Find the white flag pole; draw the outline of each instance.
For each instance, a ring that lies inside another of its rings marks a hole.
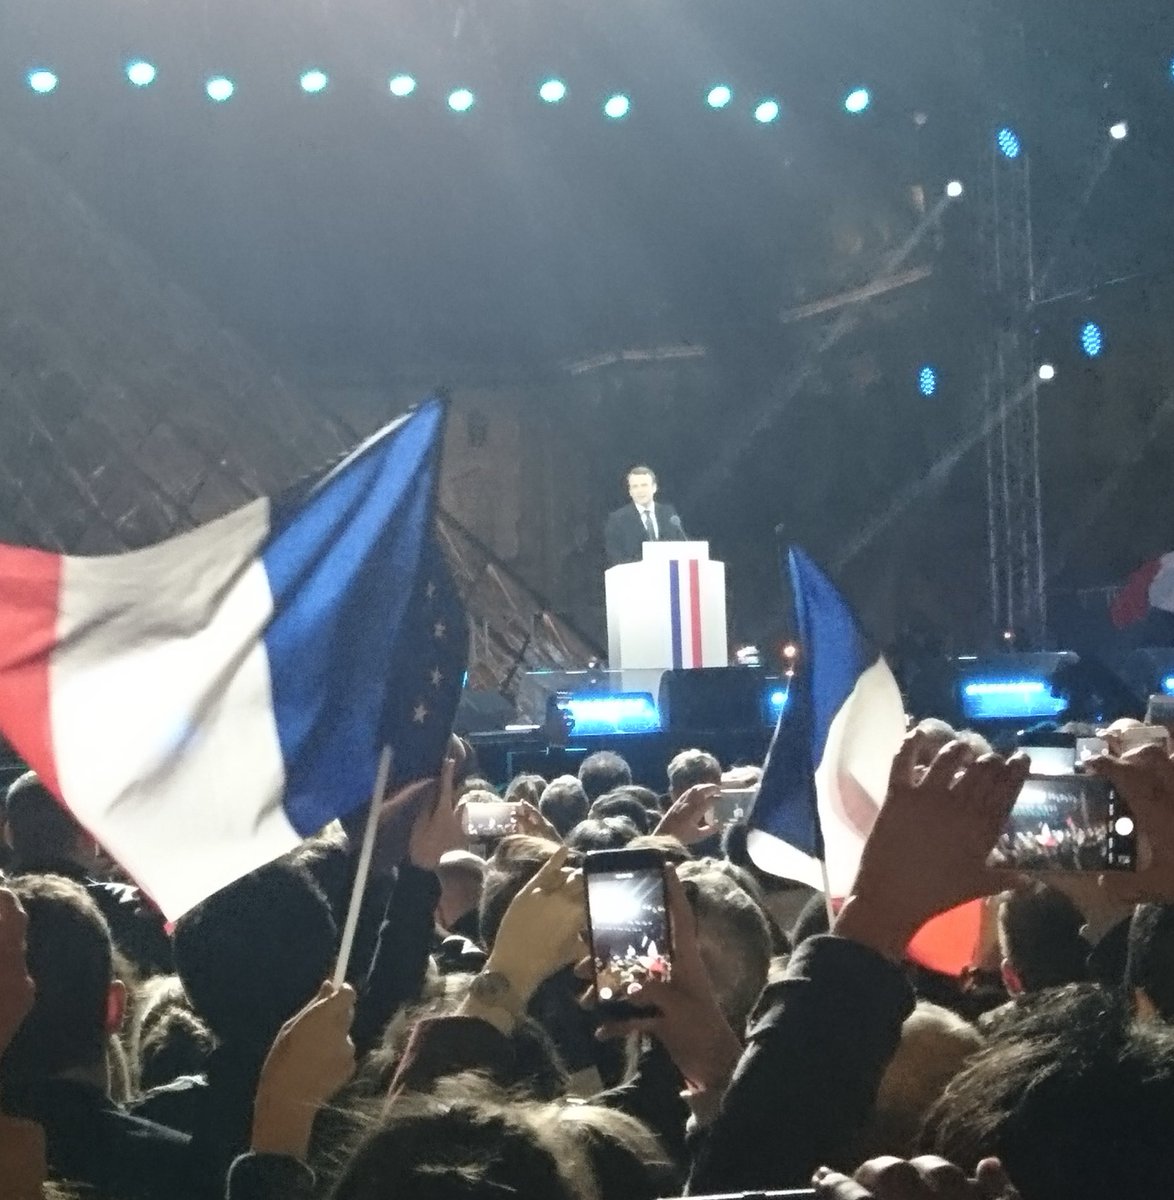
[[[834,927],[836,914],[833,905],[833,899],[831,893],[830,881],[826,858],[826,849],[824,854],[819,860],[821,871],[829,933]]]
[[[390,746],[385,745],[380,756],[373,790],[338,956],[332,983],[335,989],[339,988],[345,980],[356,932],[361,905],[369,873],[379,815],[391,770],[392,751]]]

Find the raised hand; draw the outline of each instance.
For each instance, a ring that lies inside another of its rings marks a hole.
[[[455,804],[455,760],[449,757],[443,763],[436,799],[418,813],[412,827],[408,845],[408,857],[414,865],[431,870],[438,865],[442,856],[450,850],[466,848],[466,839]]]
[[[686,846],[695,844],[720,831],[721,826],[708,820],[713,805],[720,795],[720,784],[702,783],[688,788],[666,811],[654,831],[656,835],[674,837]]]
[[[561,844],[562,839],[556,828],[542,814],[536,806],[525,800],[520,800],[517,812],[517,832]]]
[[[305,1159],[313,1121],[318,1110],[352,1077],[355,1067],[355,1050],[349,1034],[354,1014],[355,993],[348,984],[336,989],[326,981],[313,1000],[281,1027],[263,1065],[255,1101],[252,1146],[255,1152],[285,1154]]]
[[[1006,761],[993,753],[969,763],[970,747],[956,741],[946,745],[922,773],[916,769],[920,734],[908,735],[894,759],[887,796],[866,843],[851,896],[836,921],[835,934],[862,942],[897,962],[911,939],[928,919],[972,899],[1002,891],[1019,881],[1015,873],[988,868],[987,859],[1011,811],[1029,768],[1026,756],[1018,754]]]

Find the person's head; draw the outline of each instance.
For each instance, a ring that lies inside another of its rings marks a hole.
[[[480,905],[479,924],[482,944],[488,949],[492,947],[505,912],[516,895],[559,848],[556,843],[528,835],[510,835],[500,840],[486,864]]]
[[[573,850],[583,854],[594,851],[623,849],[642,832],[627,816],[610,816],[601,818],[588,818],[577,825],[564,837],[565,844]]]
[[[97,845],[61,803],[43,785],[34,771],[27,771],[9,785],[5,798],[5,839],[12,852],[14,870],[30,871],[58,864],[72,863],[85,869],[94,869],[101,860]]]
[[[203,1069],[215,1043],[211,1032],[192,1010],[190,1002],[177,976],[158,976],[148,980],[139,988],[135,998],[129,1044],[131,1063],[141,1092],[166,1084],[182,1076],[199,1074]]]
[[[554,827],[561,837],[566,837],[570,830],[587,816],[590,802],[582,784],[576,776],[562,775],[551,781],[543,790],[538,805],[540,812]]]
[[[486,867],[485,860],[465,850],[452,850],[442,855],[435,871],[441,885],[441,894],[437,904],[436,915],[439,923],[443,928],[451,930],[466,914],[478,912]]]
[[[636,465],[629,469],[626,478],[628,493],[631,499],[638,507],[645,508],[654,502],[654,498],[657,492],[657,479],[651,468],[644,465]]]
[[[728,874],[703,861],[682,864],[677,869],[697,919],[698,945],[721,1009],[735,1032],[740,1036],[766,982],[773,949],[768,923],[760,907]]]
[[[593,801],[615,790],[631,784],[632,778],[630,766],[619,754],[607,750],[595,752],[584,758],[579,767],[578,776],[589,801]]]
[[[1085,919],[1077,906],[1062,892],[1044,882],[1035,883],[1007,893],[1000,898],[998,912],[998,936],[1002,959],[1001,973],[1008,992],[1017,995],[1081,981],[1087,977],[1087,959],[1090,947],[1080,934]]]
[[[513,778],[506,787],[504,798],[508,801],[525,801],[537,807],[547,782],[541,775],[530,773],[524,773]]]
[[[579,1200],[581,1194],[570,1181],[589,1172],[589,1166],[570,1138],[554,1139],[543,1107],[498,1093],[476,1076],[458,1075],[441,1082],[432,1093],[398,1093],[388,1105],[380,1122],[360,1143],[340,1173],[330,1194],[333,1200],[386,1200],[397,1195],[418,1200],[482,1200],[486,1197],[525,1197],[529,1200]]]
[[[639,800],[623,789],[602,796],[593,802],[588,813],[588,818],[603,818],[611,816],[627,817],[642,834],[650,833],[653,825],[649,812]]]
[[[700,749],[687,749],[677,754],[669,763],[667,767],[670,800],[675,801],[691,787],[703,783],[720,784],[722,780],[722,767],[715,756]]]
[[[1174,1031],[1159,1022],[1134,1022],[1127,997],[1118,990],[1078,983],[1036,995],[1027,1011],[970,1060],[927,1115],[921,1145],[971,1171],[987,1155],[1000,1158],[1024,1200],[1102,1200],[1106,1196],[1146,1195],[1174,1175],[1174,1144],[1168,1134],[1174,1123]]]
[[[1148,903],[1137,906],[1130,921],[1125,982],[1136,1003],[1139,1013],[1146,1016],[1156,1016],[1167,1022],[1174,1022],[1174,906]]]
[[[119,1030],[125,1010],[126,989],[114,976],[112,942],[107,922],[82,885],[54,875],[24,875],[5,882],[17,896],[27,916],[26,941],[27,967],[36,989],[32,1011],[21,1024],[0,1061],[0,1084],[5,1086],[17,1081],[49,1078],[70,1071],[99,1071],[105,1063],[108,1036]]]
[[[278,860],[249,873],[202,902],[177,921],[173,936],[176,969],[195,1010],[221,1042],[259,1051],[268,1047],[282,1024],[314,997],[323,980],[329,976],[337,949],[337,930],[328,902],[307,873]]]
[[[572,1137],[586,1156],[599,1200],[653,1200],[679,1191],[675,1168],[654,1135],[639,1120],[616,1108],[593,1104],[563,1104],[557,1110],[560,1132]]]
[[[925,1001],[920,1001],[903,1025],[900,1042],[882,1077],[874,1108],[859,1142],[857,1157],[863,1159],[883,1154],[912,1157],[916,1154],[917,1136],[926,1113],[971,1056],[984,1046],[984,1038],[974,1026],[950,1010]]]

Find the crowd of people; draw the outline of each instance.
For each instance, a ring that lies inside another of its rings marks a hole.
[[[170,927],[30,772],[6,789],[0,905],[0,1198],[91,1196],[113,1200],[464,1200],[618,1200],[801,1188],[838,1200],[945,1198],[1097,1200],[1157,1194],[1174,1167],[1174,762],[1155,744],[1092,763],[1127,801],[1145,848],[1137,871],[1021,877],[990,866],[990,856],[1029,768],[1023,754],[996,755],[976,736],[931,720],[913,728],[893,762],[888,794],[865,848],[853,890],[831,917],[824,896],[760,872],[748,854],[745,823],[720,819],[720,786],[754,787],[757,772],[690,749],[670,762],[663,793],[637,785],[620,754],[592,753],[575,776],[481,779],[470,747],[454,738],[438,778],[410,785],[385,800],[346,984],[330,983],[355,868],[357,833],[338,825],[210,897]],[[673,971],[643,982],[637,1015],[601,1015],[594,1003],[581,862],[591,850],[652,849],[664,864]],[[914,965],[906,947],[930,917],[984,896],[990,936],[958,979]],[[515,834],[471,843],[462,815],[471,802],[513,801]]]

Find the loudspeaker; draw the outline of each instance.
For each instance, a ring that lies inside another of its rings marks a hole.
[[[660,681],[658,705],[662,729],[670,732],[759,729],[763,724],[763,695],[768,683],[765,671],[746,667],[683,669],[666,671]]]

